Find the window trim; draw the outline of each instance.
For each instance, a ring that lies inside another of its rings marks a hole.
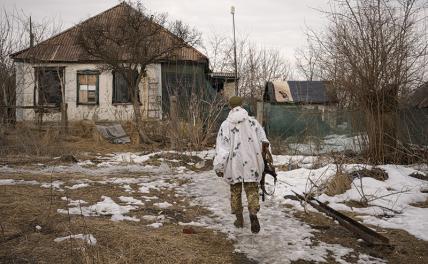
[[[115,106],[127,105],[131,105],[133,104],[131,98],[130,96],[129,98],[129,102],[119,102],[115,101],[115,84],[116,80],[115,77],[115,73],[118,71],[113,70],[112,72],[111,70],[112,76],[112,105]],[[138,96],[139,105],[142,105],[140,95]],[[138,72],[137,73],[138,75]]]
[[[54,71],[52,70],[61,71],[62,77],[62,81],[60,78],[60,83],[61,81],[64,83],[60,84],[60,90],[62,86],[65,91],[66,89],[65,85],[66,83],[66,76],[65,66],[46,66],[40,65],[42,66],[33,66],[34,71],[35,75],[35,81],[34,83],[36,88],[33,94],[33,100],[35,103],[37,99],[37,105],[42,106],[52,106],[59,107],[61,104],[63,100],[62,96],[62,91],[60,91],[61,95],[61,97],[59,105],[56,103],[51,103],[45,102],[41,103],[40,101],[40,97],[41,89],[39,84],[40,80],[39,79],[41,70]],[[37,91],[37,97],[36,94],[36,89]]]
[[[76,72],[76,105],[86,105],[90,106],[99,105],[99,80],[100,72],[96,70],[80,70]],[[97,79],[96,77],[96,101],[95,103],[85,103],[79,102],[79,93],[80,89],[79,80],[79,75],[96,75]]]

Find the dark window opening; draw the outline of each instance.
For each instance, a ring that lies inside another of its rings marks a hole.
[[[124,73],[115,71],[116,72],[113,72],[113,103],[131,103],[131,96],[132,90],[136,83],[138,78],[138,73],[137,71],[133,71],[125,74],[129,76],[124,76]],[[129,86],[128,83],[128,78],[132,81]],[[138,100],[140,100],[139,96],[139,92],[138,95]]]
[[[200,98],[205,95],[207,86],[204,69],[203,65],[179,63],[166,63],[162,65],[162,112],[166,117],[169,113],[170,101],[170,96],[176,96],[179,102],[178,111],[178,116],[182,116],[193,104],[192,100],[195,100],[195,97]]]
[[[62,93],[61,91],[64,84],[64,68],[37,68],[38,90],[38,105],[54,105],[59,106],[62,101]]]

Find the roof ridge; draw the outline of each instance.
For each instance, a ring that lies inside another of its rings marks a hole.
[[[133,8],[131,6],[124,1],[110,8],[88,18],[58,33],[36,44],[35,46],[26,48],[22,50],[16,52],[10,55],[12,58],[30,49],[37,47],[37,46],[45,44],[45,42],[49,41],[69,32],[74,29],[83,24],[83,23],[87,23],[87,22],[108,12],[123,5]]]
[[[45,50],[50,47],[59,46],[70,49],[79,48],[75,39],[79,29],[83,27],[87,24],[97,20],[104,21],[105,16],[108,21],[110,16],[113,16],[117,13],[123,13],[139,11],[125,1],[123,1],[118,4],[102,12],[92,16],[42,41],[36,45],[16,52],[10,55],[11,59],[17,60],[35,57],[39,55],[41,59],[44,55],[46,60],[56,60],[52,57],[47,58],[46,56],[49,56],[49,52]],[[158,25],[161,29],[162,34],[165,34],[165,37],[175,39],[182,43],[181,48],[177,52],[178,57],[186,58],[188,56],[190,60],[194,60],[190,57],[192,56],[198,60],[208,60],[208,57],[191,44],[175,34],[164,26],[153,21],[152,23]],[[65,57],[64,53],[68,51],[62,51],[61,55]],[[79,61],[78,55],[74,55],[77,59],[75,60]],[[185,55],[187,54],[193,54],[193,55]],[[71,39],[68,41],[65,39]],[[66,60],[70,60],[67,57]]]

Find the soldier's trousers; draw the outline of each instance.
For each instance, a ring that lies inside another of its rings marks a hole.
[[[243,209],[242,204],[242,186],[243,184],[246,195],[248,203],[248,209],[251,214],[257,214],[260,208],[259,199],[259,191],[258,182],[246,182],[242,183],[230,184],[231,198],[231,204],[232,214],[242,213]]]

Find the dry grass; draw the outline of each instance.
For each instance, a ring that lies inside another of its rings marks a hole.
[[[345,173],[337,172],[336,175],[331,178],[326,185],[325,193],[330,196],[333,196],[345,193],[345,192],[351,188],[352,180],[352,179],[349,175]]]
[[[76,215],[70,216],[57,213],[57,209],[66,207],[67,202],[60,198],[66,196],[74,200],[81,199],[86,201],[90,204],[100,201],[102,195],[109,196],[118,204],[123,204],[117,197],[123,195],[141,199],[139,195],[127,193],[119,185],[92,183],[89,187],[72,190],[64,188],[65,192],[42,188],[37,185],[33,186],[24,185],[0,186],[0,263],[252,263],[242,255],[233,253],[233,244],[225,235],[204,228],[194,227],[196,234],[183,234],[183,228],[176,223],[195,221],[199,216],[209,213],[202,208],[195,206],[190,206],[186,197],[176,197],[173,190],[158,191],[154,190],[147,196],[157,196],[160,200],[144,201],[145,205],[128,214],[139,218],[143,215],[165,215],[169,221],[164,222],[164,226],[158,229],[154,229],[145,225],[151,223],[142,219],[141,222],[112,222],[109,216],[87,217]],[[72,184],[72,180],[81,179],[83,175],[58,175],[48,176],[24,175],[18,179],[45,181],[50,179],[65,181],[67,186]],[[58,243],[54,242],[55,238],[69,235],[70,234],[92,234],[97,240],[96,246],[90,246],[78,240],[68,240]],[[153,202],[166,201],[173,204],[170,208],[163,209],[153,206]],[[17,174],[13,175],[1,175],[1,178],[17,178]],[[42,227],[40,231],[35,228],[36,224]],[[137,189],[136,185],[130,184],[132,188]]]
[[[63,154],[69,154],[77,156],[82,155],[82,153],[99,153],[103,154],[115,152],[142,151],[151,151],[160,149],[162,145],[143,145],[139,144],[137,133],[130,123],[124,123],[123,126],[132,139],[131,144],[126,144],[122,145],[109,143],[101,137],[94,127],[94,123],[81,121],[69,124],[69,131],[67,135],[60,134],[60,129],[57,123],[46,123],[40,130],[34,123],[18,123],[15,128],[9,128],[5,131],[0,144],[0,163],[6,163],[19,161],[21,159],[25,161],[20,163],[36,162],[46,160],[50,157],[60,156]],[[152,124],[148,130],[154,133],[157,131]]]

